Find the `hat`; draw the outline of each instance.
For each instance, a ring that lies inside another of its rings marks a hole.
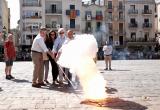
[[[42,30],[46,31],[48,29],[46,27],[42,26],[41,25],[40,30]]]
[[[64,28],[59,28],[58,31],[59,34],[62,30],[64,33]]]

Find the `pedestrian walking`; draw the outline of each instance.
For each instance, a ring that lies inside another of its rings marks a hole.
[[[43,57],[42,53],[44,53],[44,52],[48,54],[54,59],[54,57],[52,53],[52,51],[51,53],[47,47],[46,48],[45,42],[44,40],[46,36],[47,30],[45,27],[41,27],[39,33],[35,38],[33,41],[33,43],[31,49],[32,55],[32,59],[34,67],[33,73],[32,86],[33,87],[41,88],[40,87],[42,86],[46,86],[43,81],[44,71],[43,61]]]
[[[10,74],[12,74],[12,70],[13,62],[16,58],[16,54],[15,47],[13,41],[13,35],[12,34],[8,34],[8,36],[5,42],[4,43],[4,53],[6,65],[5,69],[6,79],[11,80],[9,79],[14,79],[14,77]]]
[[[103,46],[104,56],[104,58],[106,66],[105,70],[109,70],[107,69],[112,70],[111,67],[112,53],[113,49],[111,44],[110,43],[106,41],[106,45]],[[108,67],[109,67],[109,68],[108,69]]]

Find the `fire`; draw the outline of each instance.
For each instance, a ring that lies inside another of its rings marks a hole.
[[[106,82],[100,72],[98,72],[96,65],[93,59],[95,57],[97,50],[98,52],[97,44],[96,40],[93,35],[80,35],[76,36],[75,40],[70,41],[68,44],[63,47],[62,48],[62,53],[57,63],[64,67],[70,68],[71,73],[75,73],[79,78],[80,82],[84,92],[84,98],[91,99],[103,99],[107,97],[107,95],[105,91]]]

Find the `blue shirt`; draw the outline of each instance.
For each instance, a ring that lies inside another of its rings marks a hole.
[[[62,46],[66,39],[66,38],[67,37],[63,36],[64,37],[58,36],[55,41],[53,47],[52,51],[56,53],[57,53]]]

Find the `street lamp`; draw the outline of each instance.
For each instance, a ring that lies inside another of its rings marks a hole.
[[[6,27],[4,25],[3,30],[3,39],[5,42],[6,36]]]

